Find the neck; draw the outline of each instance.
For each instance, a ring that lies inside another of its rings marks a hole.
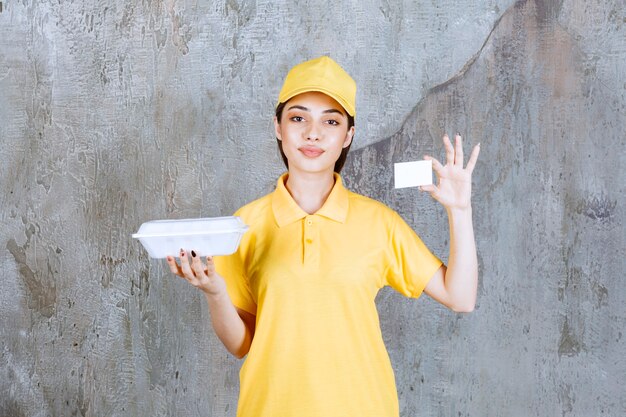
[[[318,211],[324,204],[331,192],[335,182],[332,170],[329,172],[310,174],[311,173],[299,173],[290,171],[285,185],[295,202],[308,214],[312,214]]]

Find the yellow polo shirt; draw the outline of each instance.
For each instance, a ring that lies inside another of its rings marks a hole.
[[[397,213],[383,204],[346,190],[339,175],[335,175],[335,185],[323,207],[312,216],[303,211],[292,198],[285,186],[286,174],[279,178],[275,191],[239,209],[236,214],[250,227],[235,254],[216,258],[217,272],[226,279],[228,292],[235,306],[256,315],[256,330],[250,350],[240,370],[240,394],[237,417],[398,417],[399,411],[394,374],[382,337],[375,301],[378,290],[387,284],[406,296],[418,298],[429,280],[442,264]]]

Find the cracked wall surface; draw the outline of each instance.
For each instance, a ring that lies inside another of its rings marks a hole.
[[[620,283],[626,266],[624,222],[626,133],[626,3],[622,1],[351,1],[329,6],[327,2],[250,1],[196,2],[170,0],[163,2],[0,2],[0,266],[0,416],[235,416],[240,361],[230,357],[212,331],[204,297],[153,259],[130,236],[145,220],[228,215],[241,205],[271,190],[283,168],[270,130],[274,101],[287,68],[304,59],[328,53],[352,73],[358,84],[356,139],[343,174],[349,188],[383,201],[401,213],[436,254],[447,259],[447,218],[441,206],[413,189],[392,190],[392,163],[418,159],[429,153],[443,160],[442,133],[463,132],[467,152],[478,141],[483,149],[474,176],[473,208],[481,276],[477,309],[470,315],[453,314],[426,297],[412,301],[384,288],[377,298],[383,333],[396,374],[402,416],[626,416],[626,398],[621,381],[626,373],[626,292]]]

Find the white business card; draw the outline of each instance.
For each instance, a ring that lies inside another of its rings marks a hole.
[[[399,188],[414,187],[432,184],[432,160],[423,160],[421,161],[417,161],[401,163],[394,163],[394,184],[395,188]]]

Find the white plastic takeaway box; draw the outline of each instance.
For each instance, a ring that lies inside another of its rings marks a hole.
[[[164,258],[168,255],[178,257],[181,248],[188,252],[194,250],[198,256],[215,256],[232,254],[237,250],[242,236],[249,228],[238,216],[171,220],[156,220],[143,223],[137,232],[131,236],[139,240],[152,258]]]

